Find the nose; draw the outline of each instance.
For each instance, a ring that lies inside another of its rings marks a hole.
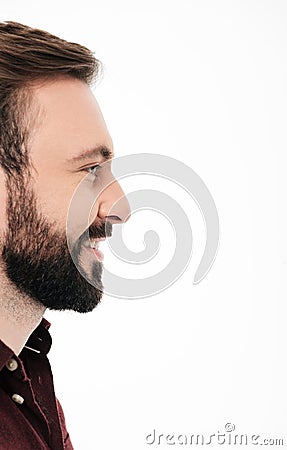
[[[102,220],[107,221],[113,224],[124,223],[130,218],[131,212],[130,205],[126,196],[117,180],[113,176],[113,181],[109,185],[101,194],[99,198],[98,209],[97,216]]]

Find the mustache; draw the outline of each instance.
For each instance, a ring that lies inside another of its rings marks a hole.
[[[111,237],[112,235],[112,224],[109,222],[103,222],[105,223],[97,224],[92,224],[87,231],[88,234],[90,238],[102,238]]]
[[[90,238],[90,239],[103,238],[111,237],[112,235],[112,225],[110,222],[106,221],[104,222],[100,222],[92,224],[80,237],[79,240],[78,240],[80,244],[86,240]]]

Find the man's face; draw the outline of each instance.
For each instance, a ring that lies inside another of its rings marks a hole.
[[[112,151],[112,142],[98,104],[89,87],[83,82],[72,79],[63,79],[34,87],[34,98],[45,114],[33,134],[30,151],[32,165],[30,178],[7,179],[6,217],[2,226],[1,246],[3,266],[9,279],[20,290],[51,309],[71,309],[81,312],[92,311],[102,297],[102,263],[94,250],[86,247],[87,231],[91,238],[103,238],[112,234],[112,224],[118,216],[118,222],[126,221],[130,213],[129,205],[120,186],[115,180],[97,197],[88,217],[83,218],[83,226],[73,244],[72,255],[85,278],[79,272],[73,262],[67,246],[66,231],[66,221],[70,203],[76,189],[87,174],[92,173],[95,165],[102,164],[113,156],[107,152],[104,156],[99,153],[88,151],[102,145]],[[113,205],[121,199],[120,208],[110,211]],[[85,157],[78,158],[85,152]],[[114,214],[109,219],[108,214]]]

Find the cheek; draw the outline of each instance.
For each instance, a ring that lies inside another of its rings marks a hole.
[[[84,176],[81,174],[63,175],[59,173],[43,171],[35,181],[34,188],[35,195],[37,196],[37,202],[42,213],[49,222],[55,222],[57,226],[62,230],[66,229],[68,219],[68,226],[73,234],[80,236],[91,224],[95,223],[99,209],[99,201],[97,198],[97,191],[88,183],[86,184],[82,183]]]
[[[71,183],[62,183],[50,177],[50,178],[43,179],[39,182],[35,184],[34,191],[37,198],[37,203],[39,206],[40,211],[46,219],[50,222],[55,222],[59,228],[64,229],[66,225],[67,214],[72,197],[76,186]]]
[[[99,206],[98,201],[95,201],[90,211],[90,213],[87,219],[88,219],[88,222],[89,226],[95,223],[96,219],[98,215],[99,210]]]
[[[72,200],[69,204],[68,208],[67,227],[68,233],[72,240],[72,241],[76,239],[82,235],[92,224],[95,224],[98,213],[98,203],[94,194],[94,190],[90,188],[89,182],[87,185],[81,185],[80,189],[77,189],[73,196]]]

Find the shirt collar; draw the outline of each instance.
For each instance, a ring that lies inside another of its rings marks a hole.
[[[48,330],[52,324],[44,318],[43,318],[38,326],[33,332],[28,339],[24,347],[24,348],[37,353],[41,353],[43,355],[47,355],[51,347],[52,343],[52,339],[50,334]]]
[[[36,353],[43,355],[47,355],[51,347],[52,343],[52,339],[49,330],[51,323],[43,317],[41,322],[33,332],[32,332],[19,356],[15,355],[14,351],[9,347],[0,339],[0,372],[10,358],[21,359],[21,353],[25,351]]]

